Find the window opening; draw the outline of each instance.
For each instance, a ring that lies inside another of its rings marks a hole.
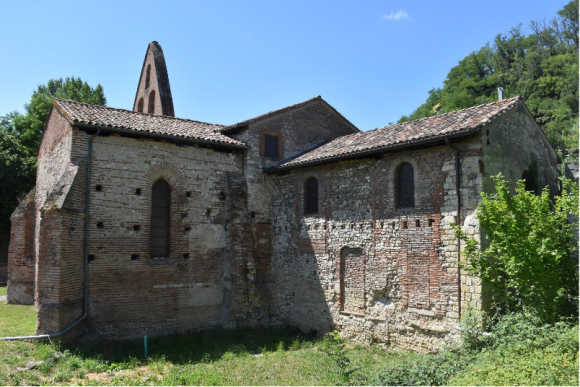
[[[525,188],[526,191],[534,191],[532,179],[530,172],[528,170],[524,170],[522,174],[522,180],[524,180]]]
[[[265,141],[264,156],[270,158],[279,158],[279,139],[277,136],[265,135],[264,140]]]
[[[306,180],[305,184],[304,193],[304,214],[314,214],[318,213],[318,198],[319,200],[318,193],[319,195],[318,188],[318,182],[315,177],[311,177]]]
[[[401,164],[398,168],[396,175],[396,186],[397,206],[403,208],[414,207],[415,204],[414,199],[414,173],[412,165],[406,162]]]
[[[148,114],[154,114],[155,106],[155,90],[152,90],[150,94],[149,93],[148,108]]]
[[[152,189],[151,214],[151,258],[164,258],[169,256],[170,221],[170,199],[171,189],[168,183],[164,179],[159,179],[153,184]]]
[[[146,75],[145,88],[148,88],[150,84],[150,79],[151,65],[149,64],[146,71]]]

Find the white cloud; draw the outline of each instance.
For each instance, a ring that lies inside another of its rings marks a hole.
[[[383,15],[382,18],[384,20],[394,21],[396,22],[400,21],[411,20],[407,12],[403,10],[399,10],[395,12],[390,11],[392,13]]]

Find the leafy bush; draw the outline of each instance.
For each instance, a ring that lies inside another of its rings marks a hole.
[[[490,194],[482,193],[482,201],[479,203],[477,213],[480,223],[486,234],[487,247],[481,252],[478,242],[462,232],[460,228],[456,228],[457,235],[465,243],[464,254],[467,258],[467,264],[462,266],[471,274],[481,278],[490,291],[493,303],[496,307],[512,310],[520,310],[525,305],[533,310],[546,322],[555,322],[563,315],[573,315],[577,313],[578,297],[578,260],[570,258],[577,255],[577,245],[569,243],[573,236],[572,225],[567,222],[569,214],[578,215],[578,185],[567,180],[563,181],[564,189],[561,195],[552,200],[547,187],[538,195],[526,190],[524,182],[520,180],[513,196],[509,191],[508,184],[501,174],[492,178],[496,185],[496,193]]]
[[[387,367],[369,376],[367,383],[374,385],[543,385],[578,385],[578,325],[564,322],[552,324],[544,324],[536,314],[525,311],[496,317],[490,332],[486,334],[476,333],[478,322],[469,327],[463,326],[473,333],[465,336],[461,346],[444,350],[437,354],[409,355],[402,364]]]
[[[472,340],[464,343],[462,350],[471,353],[476,353],[472,361],[445,383],[456,385],[578,385],[578,326],[567,322],[558,322],[554,324],[546,324],[532,311],[524,311],[496,317],[489,335],[478,335],[479,342]]]
[[[337,332],[331,332],[326,335],[324,339],[324,349],[329,358],[336,364],[336,371],[332,370],[337,376],[339,385],[350,385],[351,381],[350,379],[353,373],[357,371],[357,367],[353,366],[351,360],[346,356],[345,343],[344,341]]]
[[[402,364],[395,367],[387,368],[377,373],[369,380],[369,384],[374,385],[398,385],[403,386],[426,385],[442,385],[446,384],[448,380],[473,360],[473,354],[465,353],[458,349],[448,349],[437,354],[427,355],[416,355],[408,358],[408,360]]]

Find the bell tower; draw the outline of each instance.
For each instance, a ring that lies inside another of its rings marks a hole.
[[[175,116],[171,91],[165,59],[161,46],[156,41],[152,41],[148,46],[144,61],[134,103],[133,111],[158,115]]]

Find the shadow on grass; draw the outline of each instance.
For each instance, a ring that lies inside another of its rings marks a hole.
[[[148,337],[148,359],[152,360],[161,358],[174,364],[187,364],[220,360],[227,353],[234,353],[238,355],[249,355],[293,349],[297,349],[304,345],[312,345],[318,340],[315,333],[305,334],[294,328],[257,328],[253,329],[219,329],[160,337]],[[86,359],[93,358],[107,360],[112,363],[122,363],[144,360],[144,346],[143,339],[127,341],[111,341],[92,346],[87,349],[75,349],[74,352],[79,356]]]

